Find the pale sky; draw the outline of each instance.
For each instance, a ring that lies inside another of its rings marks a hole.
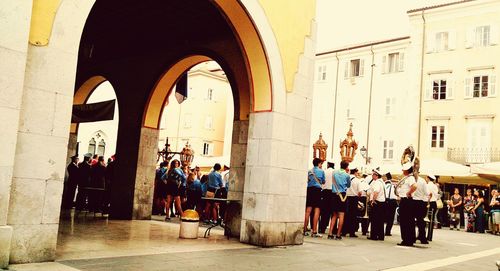
[[[317,53],[322,52],[348,45],[393,38],[398,37],[407,36],[409,32],[409,23],[407,13],[408,10],[433,5],[451,2],[455,2],[458,0],[317,0],[317,9],[316,18],[318,29]]]

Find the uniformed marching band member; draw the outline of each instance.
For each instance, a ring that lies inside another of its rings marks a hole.
[[[332,213],[332,204],[333,206],[332,200],[333,196],[332,191],[332,182],[334,170],[334,162],[327,162],[327,168],[325,171],[325,182],[322,186],[322,203],[320,216],[319,229],[320,234],[324,234],[330,222]]]
[[[342,231],[342,235],[345,236],[349,233],[349,237],[359,237],[355,233],[357,229],[356,225],[357,221],[358,209],[358,204],[359,196],[361,196],[360,182],[361,182],[359,170],[356,168],[350,169],[351,186],[347,190],[346,194],[347,196],[347,210],[345,216],[345,221],[344,226]]]
[[[427,178],[428,178],[428,182],[427,184],[429,193],[430,193],[429,203],[430,207],[429,210],[430,216],[429,218],[430,222],[428,226],[427,235],[427,239],[428,241],[432,241],[433,235],[434,224],[437,208],[438,188],[436,184],[435,185],[436,177],[433,175],[428,175]]]
[[[374,169],[372,173],[372,181],[370,185],[370,207],[371,205],[370,220],[371,226],[369,240],[384,240],[384,222],[385,214],[384,216],[385,208],[385,202],[386,198],[385,193],[385,188],[383,180],[381,179],[383,175],[379,169]]]
[[[369,224],[368,214],[369,212],[369,205],[367,192],[369,188],[370,188],[369,183],[371,180],[371,176],[366,176],[360,179],[360,186],[359,184],[360,191],[359,204],[364,207],[360,209],[358,213],[359,223],[356,224],[356,231],[358,230],[359,224],[360,223],[361,223],[361,227],[362,235],[365,236],[367,235]]]
[[[398,205],[397,201],[397,197],[395,193],[395,186],[393,183],[392,179],[392,175],[388,172],[385,176],[386,180],[385,182],[386,198],[386,212],[385,221],[386,225],[385,230],[385,236],[392,236],[391,231],[393,226],[396,209],[397,209]]]
[[[416,238],[415,225],[415,214],[416,210],[412,196],[417,188],[415,178],[413,174],[415,161],[415,153],[412,146],[405,149],[401,162],[402,164],[403,177],[398,183],[395,188],[396,194],[400,199],[399,211],[400,217],[400,227],[402,242],[398,243],[399,246],[413,246]]]
[[[415,209],[415,214],[416,224],[418,229],[418,233],[417,238],[422,244],[428,244],[425,231],[426,225],[425,218],[427,214],[429,191],[428,193],[427,182],[421,177],[417,177],[416,182],[416,188],[412,198],[413,198]]]

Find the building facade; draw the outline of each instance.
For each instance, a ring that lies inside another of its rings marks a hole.
[[[500,102],[497,97],[497,79],[499,75],[500,59],[500,34],[498,30],[500,26],[500,2],[487,0],[469,1],[408,11],[411,27],[411,42],[416,48],[414,58],[421,72],[414,74],[417,78],[414,91],[422,92],[420,126],[420,153],[422,157],[442,159],[469,165],[475,163],[485,163],[499,160],[500,137],[494,135],[500,135]]]

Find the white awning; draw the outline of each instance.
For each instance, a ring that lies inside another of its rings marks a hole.
[[[500,162],[491,162],[493,163],[476,164],[472,164],[471,167],[471,171],[472,173],[490,175],[500,175]]]
[[[442,176],[465,177],[473,177],[477,175],[471,173],[470,167],[464,165],[440,159],[425,159],[421,161],[420,172],[425,175],[431,174],[433,175]]]

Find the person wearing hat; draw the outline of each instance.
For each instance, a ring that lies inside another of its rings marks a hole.
[[[427,214],[427,206],[428,202],[429,194],[427,186],[427,182],[423,178],[419,177],[416,180],[416,189],[413,194],[413,198],[414,204],[416,210],[415,213],[416,223],[418,230],[418,234],[417,239],[423,244],[428,244],[425,231],[426,225],[425,218]]]
[[[329,224],[331,218],[332,212],[332,182],[334,170],[334,163],[330,162],[327,162],[327,168],[325,171],[325,182],[322,186],[322,204],[320,212],[319,232],[324,234]]]
[[[372,209],[370,216],[371,227],[369,239],[372,240],[384,240],[384,228],[385,208],[385,204],[386,196],[384,183],[382,179],[382,175],[385,175],[378,169],[374,169],[372,173],[372,181],[370,185],[370,189],[371,193],[370,198],[370,205]]]
[[[71,209],[73,206],[73,201],[75,194],[77,186],[78,180],[78,163],[79,159],[77,155],[75,155],[71,157],[71,161],[69,165],[67,167],[68,177],[64,183],[62,202],[62,205],[63,209]]]
[[[402,165],[403,176],[396,186],[395,189],[397,195],[400,199],[399,211],[400,217],[400,228],[402,241],[396,245],[403,246],[414,246],[416,234],[415,229],[415,209],[414,204],[412,199],[412,195],[416,189],[416,183],[415,178],[412,173],[413,173],[413,162],[407,162]]]
[[[389,173],[387,173],[382,177],[385,178],[386,205],[385,220],[386,225],[385,230],[385,236],[392,236],[391,231],[393,226],[396,209],[398,208],[397,197],[394,190],[395,186],[392,181],[392,175]]]
[[[430,204],[429,210],[431,214],[430,218],[429,216],[430,222],[427,231],[427,241],[432,241],[434,224],[434,221],[437,209],[438,188],[435,183],[437,178],[433,175],[428,175],[427,177],[428,181],[427,186],[429,194],[429,206]]]
[[[89,186],[90,181],[91,169],[90,161],[93,154],[88,153],[84,156],[84,160],[78,164],[79,172],[79,177],[77,187],[78,185],[78,191],[76,199],[76,211],[81,211],[87,208],[86,204],[88,196],[88,192],[85,188]]]
[[[348,188],[346,193],[347,197],[347,208],[345,216],[344,227],[343,225],[342,235],[345,236],[349,233],[349,237],[359,237],[355,233],[357,229],[356,227],[358,210],[358,206],[359,196],[361,196],[361,190],[360,186],[361,180],[361,176],[359,171],[356,167],[350,170],[350,174],[351,186]]]

